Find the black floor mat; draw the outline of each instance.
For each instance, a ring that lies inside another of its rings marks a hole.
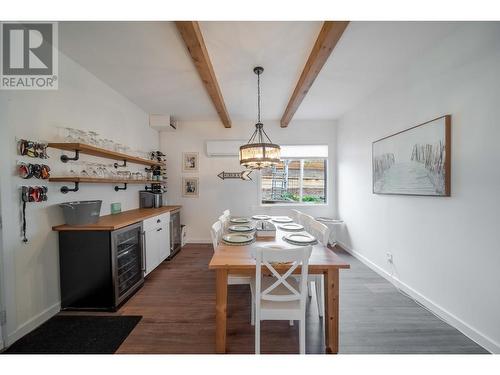
[[[143,316],[76,316],[55,316],[39,327],[10,346],[4,353],[9,354],[113,354],[127,337]]]

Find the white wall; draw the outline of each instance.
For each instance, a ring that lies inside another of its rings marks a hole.
[[[340,217],[346,221],[348,230],[340,241],[373,267],[386,276],[465,333],[491,351],[500,352],[500,236],[499,226],[500,198],[500,154],[499,150],[500,128],[498,124],[500,117],[500,23],[463,23],[454,33],[425,53],[405,71],[395,72],[386,85],[338,121],[338,180]],[[450,198],[393,196],[375,195],[371,193],[371,145],[374,140],[445,114],[452,114],[452,177]],[[385,252],[393,252],[394,266],[387,264]]]
[[[20,191],[18,186],[43,184],[35,179],[25,181],[15,175],[16,160],[24,160],[36,163],[45,162],[51,167],[54,176],[64,171],[66,167],[59,159],[61,151],[50,149],[50,160],[24,158],[16,154],[16,137],[37,140],[54,140],[58,135],[57,125],[96,131],[106,137],[136,149],[149,150],[159,148],[159,134],[148,127],[148,118],[147,114],[66,56],[59,54],[59,91],[0,91],[0,121],[1,205],[3,217],[3,240],[5,260],[6,298],[8,313],[7,335],[11,343],[59,310],[60,297],[59,290],[58,242],[56,233],[51,230],[52,226],[64,222],[57,203],[70,200],[103,199],[101,215],[110,213],[110,202],[121,202],[123,211],[138,207],[138,191],[141,185],[129,185],[128,190],[115,193],[112,185],[80,185],[80,192],[63,195],[59,190],[63,184],[43,183],[49,187],[49,200],[45,203],[28,204],[27,215],[29,243],[25,244],[21,241]],[[106,160],[82,156],[82,160],[93,160],[110,163]]]
[[[168,204],[179,204],[183,206],[181,217],[182,223],[188,225],[188,241],[193,242],[210,242],[209,226],[222,214],[223,209],[230,209],[233,215],[249,215],[257,213],[274,214],[287,214],[290,208],[282,207],[261,207],[258,197],[258,188],[259,172],[251,172],[252,181],[232,180],[222,180],[217,176],[221,171],[236,172],[244,170],[239,164],[238,157],[207,157],[205,150],[205,140],[240,139],[247,140],[255,128],[253,122],[249,121],[244,123],[234,123],[231,129],[225,129],[220,122],[182,122],[176,131],[161,132],[160,139],[161,148],[167,156],[168,184]],[[280,144],[329,144],[328,194],[326,205],[311,207],[299,207],[304,211],[316,216],[336,216],[336,210],[333,173],[335,161],[335,121],[308,121],[292,122],[287,129],[280,128],[278,121],[265,121],[265,129],[273,142]],[[199,177],[200,185],[199,198],[182,198],[182,175]],[[182,173],[182,152],[199,152],[199,173]]]

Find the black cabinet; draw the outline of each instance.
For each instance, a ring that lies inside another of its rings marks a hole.
[[[59,240],[61,306],[62,310],[114,310],[137,290],[144,283],[143,240],[142,222],[114,231],[59,231]]]

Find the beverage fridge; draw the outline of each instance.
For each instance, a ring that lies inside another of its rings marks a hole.
[[[142,233],[142,223],[138,223],[113,231],[59,231],[61,308],[67,310],[114,310],[141,287],[144,281],[144,269]]]

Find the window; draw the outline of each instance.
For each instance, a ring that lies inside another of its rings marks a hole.
[[[282,161],[277,167],[266,169],[261,171],[261,204],[322,204],[326,203],[327,186],[327,168],[328,146],[282,146],[281,157]]]

